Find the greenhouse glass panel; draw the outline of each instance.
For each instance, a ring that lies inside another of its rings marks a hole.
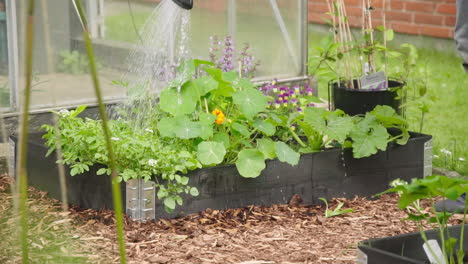
[[[8,45],[9,41],[8,36],[7,12],[7,9],[5,0],[0,0],[0,109],[9,108],[10,106],[10,94],[9,73],[9,52]]]
[[[210,36],[217,36],[221,41],[227,36],[233,36],[236,51],[240,52],[246,43],[250,44],[250,51],[260,63],[257,74],[257,80],[269,80],[275,78],[290,78],[306,75],[305,67],[307,55],[307,50],[303,48],[307,39],[307,12],[307,0],[194,0],[194,6],[191,12],[191,35],[192,39],[191,50],[194,57],[205,59],[209,57]],[[115,0],[105,0],[104,8],[105,24],[103,39],[113,41],[139,44],[140,40],[147,32],[141,31],[145,23],[157,6],[160,1],[156,0],[137,1]]]
[[[92,103],[96,101],[94,91],[89,73],[88,62],[83,43],[80,25],[75,12],[70,1],[56,0],[36,1],[34,22],[35,32],[34,47],[32,93],[32,108],[52,108],[66,106],[74,106],[86,103]],[[112,81],[119,78],[120,73],[98,58],[100,77],[102,87],[107,99],[122,98],[125,94],[125,90],[113,85]],[[25,11],[24,0],[16,4],[18,30],[20,63],[24,61],[25,49],[24,33],[25,27]],[[19,89],[24,89],[24,69],[20,69],[20,76]]]
[[[236,54],[240,53],[247,42],[250,46],[249,51],[260,64],[257,69],[255,81],[278,79],[302,78],[306,76],[307,41],[307,0],[194,0],[194,7],[190,12],[190,57],[208,59],[210,54],[210,37],[215,36],[222,41],[227,37],[232,37]],[[44,109],[60,107],[70,107],[82,104],[89,104],[96,101],[93,88],[89,74],[81,28],[71,1],[55,0],[36,1],[35,21],[34,68],[32,107],[36,109]],[[134,76],[129,69],[129,55],[142,50],[142,40],[150,35],[144,29],[145,23],[151,23],[160,1],[156,0],[135,1],[131,0],[83,0],[86,10],[99,66],[100,78],[105,98],[108,102],[121,100],[128,95],[127,87],[121,87],[125,80]],[[25,18],[24,1],[18,1],[16,5],[16,19],[20,62],[24,60],[24,38]],[[21,78],[25,72],[20,68],[19,79],[15,94],[20,94],[19,89],[25,86]]]

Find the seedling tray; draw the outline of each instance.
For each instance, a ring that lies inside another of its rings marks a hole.
[[[417,232],[395,236],[368,240],[361,242],[359,246],[361,263],[358,261],[359,264],[363,263],[370,264],[428,264],[429,261],[422,247],[424,243],[419,232]],[[442,245],[438,231],[439,230],[431,230],[426,232],[428,240],[435,239],[438,241],[439,245]],[[461,225],[448,228],[451,236],[458,239],[461,233]],[[468,225],[465,224],[464,241],[467,241],[468,237]],[[468,244],[464,242],[464,251],[468,253]],[[458,243],[457,242],[456,251],[458,248]]]

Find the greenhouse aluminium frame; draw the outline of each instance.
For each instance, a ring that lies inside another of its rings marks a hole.
[[[8,107],[2,106],[0,110],[3,112],[5,117],[12,116],[18,116],[21,97],[21,50],[20,31],[18,25],[18,18],[23,16],[18,11],[18,4],[14,1],[6,1],[7,36],[8,40],[8,82],[10,94],[9,97],[10,103]],[[296,38],[299,42],[300,46],[297,54],[299,63],[299,72],[293,76],[278,78],[278,83],[294,83],[298,82],[302,83],[310,81],[307,70],[308,55],[308,0],[296,0],[298,9],[297,14],[299,40]],[[79,105],[86,104],[92,106],[96,105],[95,101],[89,98],[84,99],[82,98],[70,102],[51,104],[35,105],[31,111],[32,114],[37,114],[49,112],[53,110],[75,107]],[[227,32],[235,37],[238,27],[237,14],[238,0],[228,0],[227,4],[228,6],[226,15],[227,27]],[[265,76],[254,79],[258,84],[262,84],[271,81],[275,76]],[[124,97],[115,97],[111,98],[107,98],[106,103],[117,103],[124,99]],[[278,8],[278,0],[267,0],[271,5],[272,9]],[[276,19],[276,23],[281,27],[280,15]],[[87,1],[88,5],[97,2],[95,1]],[[285,38],[283,41],[288,42]],[[94,21],[91,17],[90,21]],[[100,40],[97,42],[104,42]],[[96,21],[102,21],[94,19]]]

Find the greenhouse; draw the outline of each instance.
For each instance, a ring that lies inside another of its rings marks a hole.
[[[1,117],[0,170],[0,263],[241,263],[246,264],[291,263],[464,263],[468,260],[465,228],[468,158],[466,68],[468,30],[463,18],[468,7],[463,1],[363,0],[0,0],[0,101]]]

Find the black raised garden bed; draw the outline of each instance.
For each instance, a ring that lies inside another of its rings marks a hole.
[[[419,232],[418,232],[395,236],[368,240],[361,242],[359,249],[364,255],[360,256],[360,259],[367,259],[367,262],[363,262],[361,263],[374,264],[428,264],[430,263],[423,249],[424,242]],[[441,245],[439,230],[432,230],[426,232],[428,240],[435,239]],[[449,228],[449,231],[452,237],[459,239],[461,231],[461,226],[454,226]],[[463,246],[465,253],[468,257],[468,243],[466,243],[468,236],[468,225],[465,225],[464,240],[465,242]],[[468,263],[465,255],[464,263]],[[454,250],[458,250],[458,243]]]
[[[353,159],[351,151],[338,149],[333,149],[311,154],[302,155],[299,164],[293,167],[277,160],[268,160],[266,168],[258,178],[252,179],[241,178],[234,165],[219,166],[197,170],[189,173],[190,185],[198,188],[200,195],[196,197],[185,197],[184,205],[177,208],[173,214],[169,215],[165,212],[161,203],[156,200],[156,218],[169,217],[197,212],[208,208],[215,209],[223,209],[244,207],[250,205],[263,205],[282,204],[287,203],[294,194],[300,195],[306,204],[317,203],[320,196],[329,199],[335,197],[371,196],[387,189],[389,182],[397,178],[408,180],[415,177],[423,177],[424,169],[424,143],[430,140],[431,136],[413,133],[407,145],[401,146],[394,144],[390,144],[387,151],[381,151],[371,157],[360,159]],[[104,175],[98,176],[95,172],[100,168],[96,166],[87,173],[71,177],[67,174],[68,199],[69,203],[86,208],[100,209],[113,207],[109,177]],[[38,133],[30,136],[28,156],[28,166],[29,184],[49,193],[51,197],[60,199],[59,178],[55,155],[45,157],[47,149]],[[125,196],[125,184],[122,182],[122,191]]]

